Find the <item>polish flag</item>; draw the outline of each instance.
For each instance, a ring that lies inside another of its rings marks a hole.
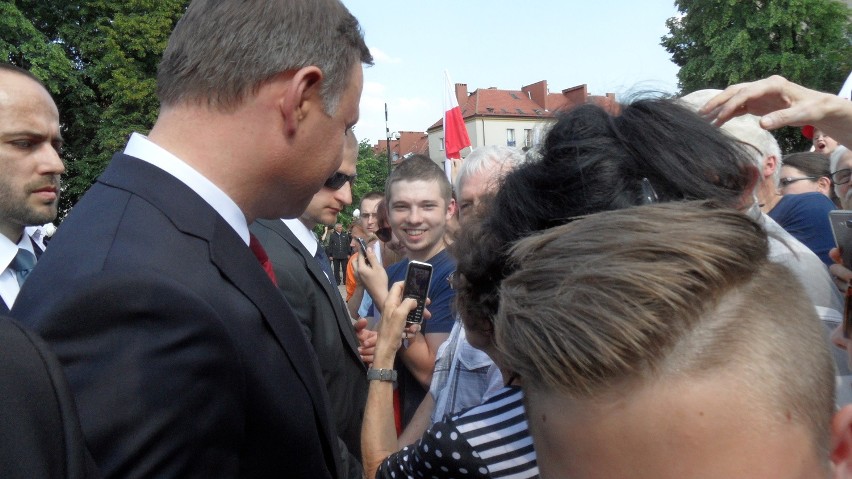
[[[444,100],[444,109],[445,111],[443,120],[445,155],[448,161],[445,162],[445,172],[452,183],[454,175],[453,172],[454,160],[461,160],[460,151],[471,144],[456,96],[454,86],[451,81],[448,72],[445,71],[445,80],[446,86]]]

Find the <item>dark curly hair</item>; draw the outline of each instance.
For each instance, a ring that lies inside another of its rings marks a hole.
[[[520,166],[504,178],[491,204],[478,221],[465,227],[453,248],[458,264],[456,282],[459,312],[478,319],[490,318],[496,315],[500,282],[511,271],[506,262],[508,250],[514,242],[533,233],[570,222],[576,217],[603,211],[621,209],[655,201],[711,200],[721,206],[739,208],[756,182],[757,173],[748,150],[673,99],[647,98],[623,105],[618,113],[613,114],[597,105],[587,104],[561,114],[547,135],[538,160]],[[653,189],[649,199],[647,184]]]

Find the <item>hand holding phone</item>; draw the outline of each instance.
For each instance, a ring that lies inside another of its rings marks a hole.
[[[829,218],[834,238],[837,246],[841,254],[843,267],[852,268],[852,210],[834,210],[829,212]]]
[[[367,251],[367,247],[366,243],[364,239],[359,237],[354,238],[356,239],[360,246],[360,250],[363,257],[367,265],[371,265],[371,264],[368,258]]]
[[[403,294],[403,298],[414,298],[417,302],[417,307],[409,313],[406,322],[411,323],[418,324],[422,323],[424,310],[427,297],[429,292],[432,273],[432,267],[430,264],[416,261],[410,261],[407,268]]]

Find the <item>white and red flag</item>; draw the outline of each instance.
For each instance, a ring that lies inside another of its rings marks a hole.
[[[443,122],[445,155],[448,160],[461,160],[460,150],[472,145],[462,116],[461,110],[456,97],[454,86],[451,81],[448,72],[445,71],[445,80],[446,86],[444,100],[444,117]],[[450,181],[453,182],[453,161],[445,161],[445,170]]]

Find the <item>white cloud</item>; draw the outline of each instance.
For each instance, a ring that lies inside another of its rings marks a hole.
[[[397,57],[392,57],[383,51],[374,47],[369,49],[372,55],[376,64],[383,63],[388,63],[393,64],[400,63],[403,61]]]

